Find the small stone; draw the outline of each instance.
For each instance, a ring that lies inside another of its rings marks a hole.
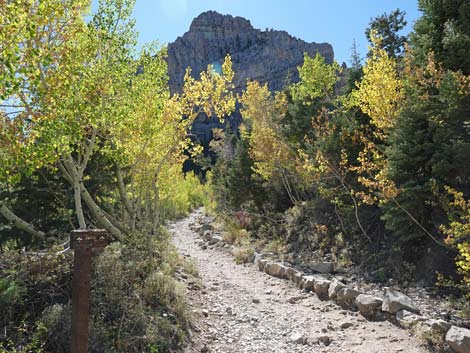
[[[212,235],[214,236],[210,236],[210,238],[208,240],[209,245],[213,245],[219,243],[223,241],[223,238],[222,237],[217,235]]]
[[[234,315],[234,312],[233,307],[229,306],[225,308],[225,310],[227,314],[232,315]]]
[[[346,329],[353,326],[353,323],[349,322],[344,322],[340,324],[340,328],[342,329]]]
[[[202,314],[206,317],[210,316],[209,315],[209,311],[207,309],[203,309],[202,312]]]
[[[331,337],[326,335],[322,335],[324,336],[320,336],[319,335],[318,340],[326,346],[330,345],[330,344],[332,341]]]
[[[214,227],[212,225],[208,224],[203,224],[202,227],[201,225],[197,231],[202,236],[206,233],[204,232],[209,232],[211,233],[214,229]]]
[[[299,344],[306,344],[307,340],[307,339],[302,333],[296,332],[290,335],[288,340],[290,343]]]

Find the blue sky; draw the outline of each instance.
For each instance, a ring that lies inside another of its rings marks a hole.
[[[139,36],[139,42],[142,44],[157,39],[162,45],[171,42],[188,31],[192,19],[203,11],[214,10],[224,14],[244,17],[250,20],[253,26],[262,29],[269,28],[284,30],[297,37],[309,42],[328,42],[333,45],[336,60],[340,63],[344,61],[349,64],[351,45],[355,38],[360,54],[364,57],[367,50],[367,42],[363,33],[371,18],[386,12],[399,8],[406,11],[408,23],[407,33],[411,30],[412,24],[420,15],[417,6],[417,0],[295,0],[136,0],[134,15]]]

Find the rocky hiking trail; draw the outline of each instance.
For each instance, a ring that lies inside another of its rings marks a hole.
[[[191,339],[184,352],[209,352],[214,353],[247,352],[307,352],[408,353],[421,353],[428,352],[410,332],[399,328],[388,321],[376,322],[368,321],[356,312],[345,310],[331,301],[322,301],[312,292],[302,292],[291,282],[276,278],[259,271],[255,264],[237,265],[233,257],[227,249],[217,246],[201,246],[199,235],[191,229],[203,212],[198,210],[187,217],[168,226],[173,236],[173,242],[181,254],[192,259],[197,265],[202,283],[201,288],[197,286],[189,286],[188,297],[193,314]]]

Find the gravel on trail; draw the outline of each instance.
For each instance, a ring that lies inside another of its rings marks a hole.
[[[275,278],[259,271],[256,265],[237,265],[228,250],[218,247],[208,247],[204,249],[198,244],[199,236],[195,231],[191,230],[190,225],[196,223],[202,211],[198,210],[182,220],[172,223],[168,227],[173,237],[173,242],[181,255],[192,259],[197,265],[202,283],[202,289],[192,288],[188,289],[188,299],[192,314],[192,328],[189,343],[183,352],[220,353],[255,353],[338,352],[373,353],[424,353],[429,351],[418,342],[420,341],[406,330],[401,329],[388,322],[369,322],[356,312],[346,311],[332,302],[322,301],[313,293],[302,292],[290,282]]]

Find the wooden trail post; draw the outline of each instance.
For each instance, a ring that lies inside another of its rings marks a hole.
[[[108,244],[107,231],[99,229],[72,230],[71,239],[71,248],[74,249],[74,258],[72,288],[71,346],[71,353],[88,353],[88,329],[90,302],[91,268],[93,249],[103,248]]]

